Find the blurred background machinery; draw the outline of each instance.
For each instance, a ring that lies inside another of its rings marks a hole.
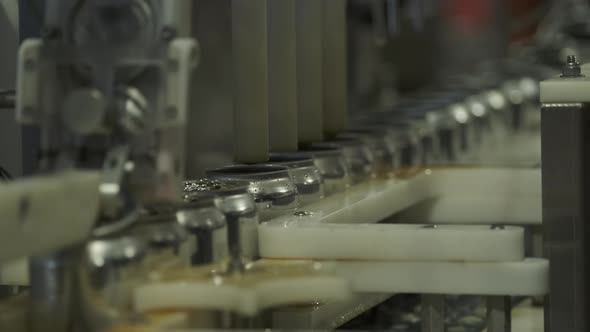
[[[2,0],[0,14],[0,222],[0,331],[140,331],[194,329],[323,329],[414,331],[587,331],[586,241],[586,148],[587,68],[590,4],[581,0],[200,0]]]

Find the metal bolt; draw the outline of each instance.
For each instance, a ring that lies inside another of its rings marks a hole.
[[[299,217],[308,217],[313,215],[313,213],[306,211],[298,211],[293,214],[293,215]]]
[[[579,77],[583,76],[581,72],[581,66],[577,59],[575,55],[569,55],[566,59],[566,64],[563,66],[562,73],[561,77]]]
[[[165,26],[162,30],[161,32],[161,36],[162,40],[167,41],[167,42],[171,41],[175,38],[177,34],[176,29],[173,29],[175,28],[169,26]]]
[[[438,227],[438,225],[433,224],[431,225],[426,225],[422,226],[422,228],[427,229],[437,229]]]
[[[36,62],[34,59],[26,59],[24,62],[24,66],[25,70],[30,71],[34,71],[36,68],[37,63]]]
[[[575,63],[573,64],[577,63],[576,58],[576,56],[574,55],[568,55],[566,59],[566,60],[568,64],[571,63]]]
[[[166,107],[165,112],[166,118],[169,120],[175,120],[178,116],[179,113],[177,107],[171,105],[171,106]]]
[[[170,71],[175,72],[179,70],[179,61],[176,59],[169,59],[168,62],[168,66]]]

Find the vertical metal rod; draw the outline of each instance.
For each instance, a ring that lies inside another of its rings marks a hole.
[[[270,150],[274,152],[292,152],[298,150],[297,92],[296,23],[296,0],[270,0],[268,4],[268,40],[269,82]]]
[[[248,163],[255,163],[268,161],[269,134],[268,125],[268,57],[267,18],[267,0],[232,0],[232,33],[234,68],[234,157],[237,162]]]
[[[511,313],[512,305],[510,296],[490,296],[486,298],[487,302],[487,332],[511,332]]]
[[[193,0],[181,0],[175,7],[177,11],[176,18],[177,16],[177,22],[178,36],[183,38],[191,36],[192,29],[193,5]]]
[[[230,262],[229,263],[229,269],[233,272],[243,271],[243,261],[241,228],[241,221],[239,216],[234,214],[226,214],[227,230],[227,238]]]
[[[322,13],[323,5],[321,1],[315,0],[297,0],[296,4],[297,34],[296,42],[297,46],[297,78],[298,124],[299,143],[306,144],[323,140],[323,74],[322,65],[323,59],[322,55],[323,51],[322,42]]]
[[[445,332],[445,296],[436,294],[424,294],[421,296],[422,310],[422,332]]]
[[[388,33],[387,21],[386,20],[387,16],[385,2],[382,0],[371,0],[371,13],[373,17],[374,21],[373,26],[373,37],[375,38],[375,42],[379,45],[382,45],[386,42]]]
[[[36,257],[30,258],[29,268],[29,272],[31,280],[30,297],[30,327],[30,332],[45,331],[66,332],[71,330],[76,314],[74,311],[75,287],[76,280],[75,273],[78,264],[77,257],[77,249],[71,248],[41,257]]]
[[[323,99],[323,120],[324,134],[327,136],[334,136],[346,128],[348,124],[347,93],[347,19],[346,10],[347,0],[321,0],[324,6],[323,15],[323,90],[324,94]]]

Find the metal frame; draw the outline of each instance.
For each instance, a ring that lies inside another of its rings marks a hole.
[[[588,215],[588,188],[590,188],[590,177],[587,172],[590,162],[590,148],[589,141],[590,115],[587,105],[578,103],[570,104],[545,104],[542,111],[542,150],[543,180],[543,226],[544,256],[550,260],[550,292],[545,301],[545,332],[573,332],[586,331],[588,318],[586,310],[588,296],[586,283],[587,276],[587,233],[590,228],[585,226]]]

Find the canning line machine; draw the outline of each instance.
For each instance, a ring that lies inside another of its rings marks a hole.
[[[23,149],[31,175],[5,179],[0,188],[0,331],[175,331],[197,329],[380,329],[394,331],[512,331],[512,307],[527,300],[544,309],[544,331],[586,331],[585,233],[586,151],[585,130],[589,69],[578,62],[584,54],[585,25],[563,26],[569,12],[547,15],[530,45],[503,57],[441,69],[443,63],[426,63],[433,54],[414,55],[401,61],[391,54],[405,53],[415,39],[428,52],[437,52],[428,36],[437,30],[446,10],[438,1],[346,0],[34,0],[20,2],[21,43],[18,53],[14,114],[23,131]],[[223,95],[218,81],[198,79],[210,74],[217,60],[230,77],[230,96]],[[213,131],[223,131],[222,123],[231,124],[231,150],[222,158]],[[407,71],[429,83],[418,88],[402,79]],[[228,29],[196,29],[228,18]],[[215,48],[227,42],[233,56],[224,56]],[[230,102],[231,114],[218,114]],[[544,14],[545,3],[534,13]]]

